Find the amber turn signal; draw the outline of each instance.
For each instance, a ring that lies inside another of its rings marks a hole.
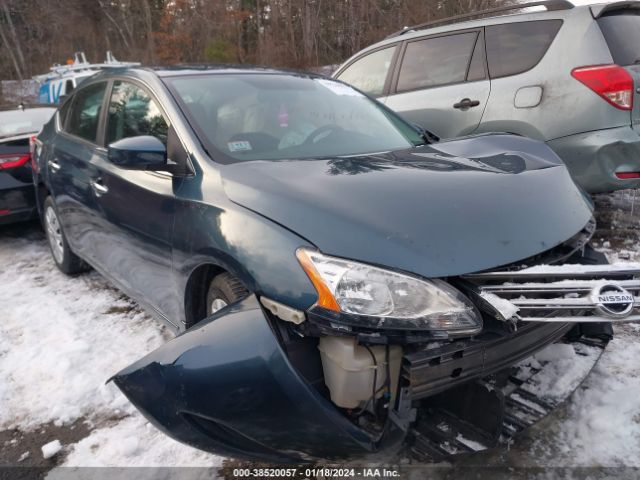
[[[334,296],[324,282],[322,278],[306,252],[304,249],[298,249],[296,255],[302,267],[314,286],[318,294],[318,298],[316,305],[332,311],[340,312],[340,308]]]

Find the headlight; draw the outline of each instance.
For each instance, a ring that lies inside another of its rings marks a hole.
[[[318,300],[315,305],[334,312],[345,314],[346,323],[363,327],[384,329],[445,331],[460,334],[471,334],[479,332],[482,326],[481,317],[468,299],[448,284],[439,280],[427,280],[353,261],[327,256],[315,251],[302,248],[297,251],[297,257],[318,292]]]

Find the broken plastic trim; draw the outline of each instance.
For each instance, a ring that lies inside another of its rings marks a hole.
[[[362,456],[400,444],[405,435],[391,432],[379,444],[366,432],[353,424],[328,400],[304,381],[292,366],[278,342],[256,297],[252,296],[224,309],[115,375],[112,379],[134,405],[158,428],[174,439],[200,449],[222,455],[275,462],[309,461],[315,458],[334,459]]]

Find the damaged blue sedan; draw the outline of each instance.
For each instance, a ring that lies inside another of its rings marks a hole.
[[[39,209],[55,263],[67,275],[92,267],[178,332],[177,337],[111,378],[151,423],[175,439],[201,449],[233,457],[283,462],[306,462],[321,459],[386,459],[400,452],[428,462],[505,443],[560,403],[580,382],[563,392],[545,390],[555,369],[530,357],[552,343],[562,342],[593,366],[612,336],[611,322],[640,320],[640,269],[610,265],[587,245],[595,228],[592,203],[575,185],[561,160],[543,143],[508,134],[488,134],[443,141],[413,127],[384,106],[343,83],[318,76],[274,70],[194,67],[161,69],[123,68],[97,74],[73,92],[36,140],[34,177]]]

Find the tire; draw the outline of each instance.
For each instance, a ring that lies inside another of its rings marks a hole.
[[[82,272],[88,269],[86,263],[71,250],[64,234],[58,215],[57,210],[53,201],[52,197],[48,196],[43,205],[43,225],[53,259],[57,267],[64,273],[68,275],[74,275]]]
[[[206,316],[208,317],[222,308],[245,298],[249,295],[249,292],[239,280],[228,272],[220,274],[213,278],[208,288],[206,302]]]

